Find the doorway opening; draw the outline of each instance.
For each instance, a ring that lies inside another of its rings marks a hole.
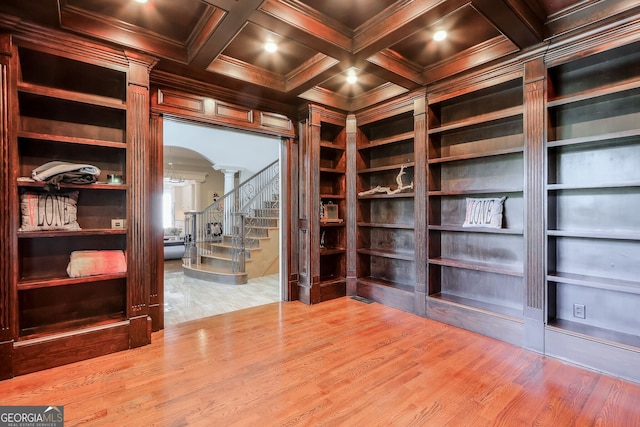
[[[196,319],[264,304],[283,301],[284,283],[281,276],[282,244],[282,228],[279,209],[279,179],[281,142],[278,138],[165,118],[163,124],[163,188],[164,266],[164,327]],[[265,217],[252,232],[261,234],[241,251],[246,258],[246,277],[243,285],[241,279],[228,280],[232,239],[226,233],[232,233],[222,220],[209,219],[198,223],[202,230],[196,232],[193,218],[204,217],[230,201],[232,195],[240,192],[242,188],[269,165],[279,174],[271,179],[272,185],[267,189],[254,189],[263,192],[273,192],[274,204],[263,209],[253,209],[245,215]]]

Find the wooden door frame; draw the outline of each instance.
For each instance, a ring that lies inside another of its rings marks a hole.
[[[164,257],[162,243],[162,228],[163,148],[164,144],[163,131],[164,118],[169,118],[194,124],[240,131],[248,131],[256,134],[280,138],[280,200],[281,210],[280,245],[281,249],[280,260],[280,293],[283,301],[297,300],[297,288],[298,282],[295,235],[297,237],[297,207],[298,145],[294,122],[282,115],[259,112],[255,114],[251,112],[250,117],[260,116],[261,123],[257,126],[240,125],[234,120],[215,120],[192,113],[192,111],[175,106],[163,107],[161,102],[163,91],[158,89],[152,92],[150,129],[153,162],[152,191],[151,198],[152,208],[149,214],[152,232],[150,243],[155,249],[156,262],[151,264],[151,270],[156,277],[150,293],[150,302],[153,332],[164,328]],[[270,117],[278,125],[289,122],[289,126],[282,126],[282,131],[268,126]],[[183,96],[196,96],[181,94]]]

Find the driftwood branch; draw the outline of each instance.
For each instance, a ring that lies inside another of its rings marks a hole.
[[[399,193],[405,190],[412,189],[414,188],[413,180],[409,185],[404,185],[402,181],[402,176],[406,174],[405,170],[404,172],[405,167],[403,164],[396,178],[397,187],[394,191],[389,187],[384,187],[379,185],[369,190],[358,193],[359,196],[372,195],[372,194],[383,193],[390,194],[388,195]]]

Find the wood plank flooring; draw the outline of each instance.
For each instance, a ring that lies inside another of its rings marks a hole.
[[[0,405],[64,405],[66,426],[456,426],[640,426],[640,385],[592,372],[514,346],[377,304],[368,304],[346,297],[312,306],[297,302],[275,303],[184,323],[154,334],[151,345],[0,382]]]

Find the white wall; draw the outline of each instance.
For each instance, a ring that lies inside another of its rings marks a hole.
[[[164,137],[164,145],[183,147],[197,152],[209,160],[217,168],[235,168],[240,171],[240,183],[279,158],[279,152],[280,142],[279,138],[244,132],[166,119],[163,124]]]
[[[224,193],[224,173],[216,168],[230,168],[239,171],[239,182],[242,182],[279,158],[280,139],[246,132],[242,132],[215,127],[165,119],[163,126],[163,134],[165,157],[171,153],[171,147],[181,147],[198,153],[216,167],[210,167],[200,160],[198,165],[190,165],[178,152],[178,161],[173,169],[180,175],[186,177],[187,182],[174,185],[165,184],[165,189],[170,185],[174,203],[174,223],[180,228],[184,219],[184,212],[192,210],[201,211],[212,203],[212,197],[215,192],[221,197]],[[203,177],[198,179],[198,185],[190,180],[191,175]],[[167,173],[167,164],[164,171]]]

